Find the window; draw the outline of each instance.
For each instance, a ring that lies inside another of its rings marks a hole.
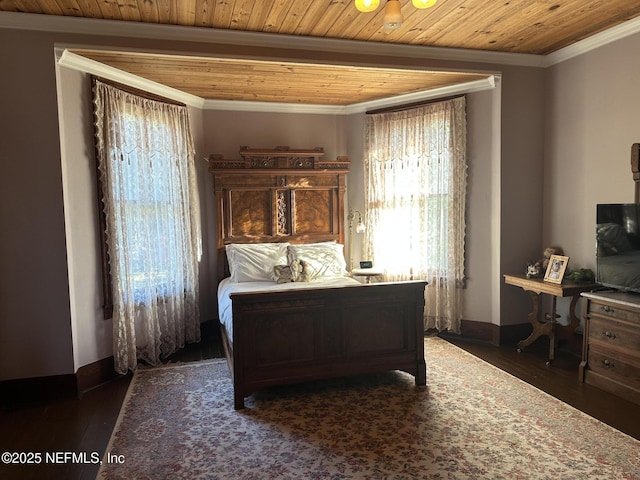
[[[200,337],[198,303],[198,265],[201,251],[198,201],[195,176],[194,153],[186,107],[146,98],[94,79],[94,90],[96,145],[105,227],[106,258],[102,262],[108,268],[113,302],[114,342],[116,370],[122,373],[136,368],[138,358],[155,365],[187,342],[198,341]]]
[[[177,146],[169,144],[166,150],[158,152],[150,159],[137,149],[130,150],[127,160],[121,163],[121,182],[116,186],[120,190],[115,197],[118,210],[123,222],[123,234],[122,243],[127,245],[129,261],[131,288],[124,292],[133,292],[134,298],[124,300],[142,303],[151,295],[162,296],[180,294],[183,289],[182,283],[171,278],[171,272],[181,271],[177,266],[180,259],[179,250],[172,244],[174,240],[170,232],[182,229],[184,225],[180,201],[174,201],[175,197],[180,195],[180,185],[173,180],[180,178],[179,165],[171,159],[171,154]],[[125,112],[120,119],[124,124],[127,137],[135,138],[138,125],[145,121],[143,111]],[[170,138],[170,125],[160,119],[154,126],[154,136]],[[142,164],[150,161],[148,167]]]
[[[459,331],[462,308],[461,288],[464,280],[464,249],[466,182],[466,136],[465,99],[462,97],[413,109],[367,116],[365,123],[365,223],[370,227],[366,239],[365,254],[374,261],[377,267],[384,269],[386,280],[424,279],[428,281],[425,314],[425,327]]]
[[[412,275],[418,278],[431,278],[440,270],[446,271],[449,267],[446,261],[448,249],[447,234],[449,188],[448,181],[440,177],[439,172],[448,168],[449,156],[445,154],[439,158],[436,163],[413,156],[398,166],[379,164],[380,170],[376,173],[387,186],[392,185],[391,189],[385,189],[386,194],[384,200],[366,205],[378,218],[375,236],[375,257],[378,267],[384,265],[389,275]],[[438,224],[441,228],[429,228]],[[430,248],[439,244],[442,248]]]

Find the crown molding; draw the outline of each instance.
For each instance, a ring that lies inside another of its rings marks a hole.
[[[192,107],[203,108],[204,104],[204,100],[200,97],[192,95],[165,85],[134,75],[85,57],[73,53],[62,47],[55,47],[55,53],[58,64],[62,66],[94,75],[158,95],[173,100],[180,102]]]
[[[293,113],[339,115],[348,115],[365,112],[369,110],[408,104],[456,95],[481,91],[495,88],[497,75],[490,75],[485,79],[408,94],[400,95],[372,101],[343,106],[262,102],[229,101],[223,100],[204,100],[204,110],[224,110],[276,113]]]
[[[378,100],[350,105],[345,108],[345,114],[361,113],[366,111],[416,103],[424,101],[487,90],[494,89],[496,85],[496,75],[490,75],[487,78],[444,87],[436,88],[425,91],[395,96]]]
[[[153,39],[245,46],[255,46],[293,50],[303,50],[322,51],[380,56],[398,56],[412,58],[538,67],[543,66],[544,57],[537,55],[410,45],[300,36],[296,35],[265,33],[188,26],[135,23],[125,21],[14,12],[0,12],[0,28],[6,28],[80,34]]]
[[[282,113],[305,114],[342,115],[346,115],[346,107],[342,106],[313,104],[284,103],[270,102],[237,101],[233,100],[214,100],[206,99],[203,108],[205,110],[230,111],[266,113]]]
[[[404,56],[410,58],[437,59],[519,66],[548,67],[580,55],[610,43],[640,32],[640,17],[633,19],[545,56],[539,55],[507,53],[487,51],[406,45],[323,38],[304,37],[292,35],[274,34],[184,26],[137,23],[132,29],[132,22],[16,12],[0,12],[0,28],[4,28],[95,35],[199,42],[246,46],[260,46],[276,48],[304,50],[316,50],[359,54]]]
[[[580,41],[568,47],[563,48],[544,57],[543,67],[549,67],[586,53],[613,42],[630,36],[640,32],[640,16]]]

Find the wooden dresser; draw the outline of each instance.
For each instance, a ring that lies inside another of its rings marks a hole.
[[[578,372],[580,380],[608,391],[640,405],[640,296],[618,292],[588,292],[581,295],[587,299],[583,345],[582,361]]]

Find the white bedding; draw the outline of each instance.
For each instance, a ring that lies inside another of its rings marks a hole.
[[[355,286],[362,284],[351,277],[344,276],[342,277],[325,277],[309,282],[293,282],[278,284],[272,281],[240,282],[242,283],[233,282],[229,276],[221,281],[218,287],[218,311],[220,321],[225,327],[231,342],[233,333],[232,322],[232,303],[230,297],[231,293],[242,292],[251,292],[282,291],[299,289],[329,288],[334,287]]]

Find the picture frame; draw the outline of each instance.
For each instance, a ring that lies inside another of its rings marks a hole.
[[[561,284],[566,270],[569,262],[569,257],[560,255],[552,255],[549,260],[549,262],[544,277],[544,281],[557,284]]]

